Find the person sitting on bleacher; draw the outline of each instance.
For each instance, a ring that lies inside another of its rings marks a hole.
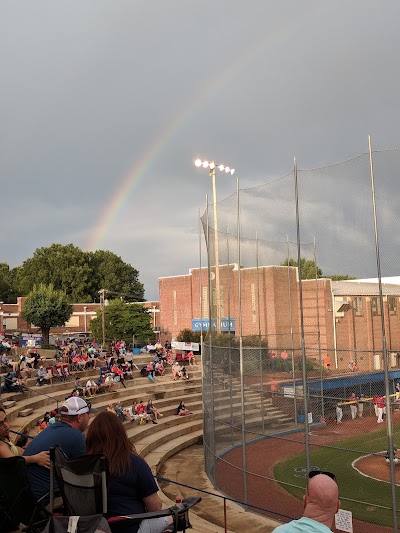
[[[177,409],[177,416],[185,416],[193,413],[186,408],[186,407],[182,399]]]
[[[48,384],[47,372],[43,367],[42,365],[38,368],[37,381],[36,385],[39,386],[41,386],[47,384]]]
[[[22,355],[20,359],[20,370],[24,377],[28,378],[32,376],[32,369],[29,365],[28,363],[28,359],[26,356]]]
[[[74,383],[74,389],[78,391],[79,396],[84,396],[86,392],[86,388],[84,386],[79,380],[77,377]]]
[[[188,361],[189,361],[189,365],[196,365],[197,367],[196,358],[194,354],[193,351],[189,351],[187,355]]]
[[[8,372],[4,377],[4,383],[3,388],[5,392],[23,392],[27,389],[20,384],[18,379],[17,378],[15,373]]]
[[[171,371],[172,369],[173,379],[174,381],[178,379],[176,378],[181,378],[182,376],[182,370],[180,365],[178,361],[176,361],[172,366]]]
[[[11,370],[13,367],[11,362],[9,358],[7,357],[5,351],[1,356],[1,364],[5,367]]]
[[[162,359],[161,361],[160,359],[155,365],[155,371],[156,375],[164,376],[165,374],[165,370]]]
[[[97,385],[94,380],[93,380],[89,378],[86,383],[86,394],[90,396],[94,396],[96,394],[98,389]]]
[[[109,392],[114,392],[115,388],[114,376],[111,372],[106,375],[105,382],[104,382]]]
[[[148,423],[149,419],[150,421],[150,416],[147,412],[146,406],[144,405],[143,400],[140,400],[138,405],[136,407],[136,413],[140,418],[140,426],[144,423]]]
[[[182,365],[181,368],[181,379],[189,379],[189,374],[187,370],[185,365]]]

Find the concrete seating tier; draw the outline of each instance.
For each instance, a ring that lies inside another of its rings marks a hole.
[[[190,380],[173,382],[170,370],[165,378],[158,378],[155,384],[135,374],[135,378],[126,382],[126,389],[120,384],[115,392],[103,394],[90,398],[94,411],[104,409],[107,405],[116,401],[124,406],[130,406],[134,400],[152,398],[156,406],[163,415],[158,421],[157,425],[151,424],[137,425],[136,421],[126,423],[127,433],[141,456],[144,456],[156,475],[166,460],[185,448],[199,442],[202,438],[203,415],[201,373],[200,365],[188,368],[192,376]],[[43,396],[35,398],[24,397],[21,394],[17,395],[17,405],[7,410],[14,414],[14,421],[21,424],[21,429],[26,430],[36,425],[36,421],[42,417],[45,409],[55,407],[48,402],[62,401],[66,393],[71,391],[73,380],[39,388],[51,398]],[[235,383],[227,401],[227,390],[222,388],[214,394],[214,409],[223,422],[228,416],[232,407],[240,411],[241,402],[240,389]],[[246,417],[246,425],[260,418],[260,406],[259,395],[250,391],[245,397]],[[197,516],[194,509],[191,513],[191,520],[193,527],[193,533],[222,533],[223,529]],[[182,398],[193,414],[182,417],[176,416],[176,408]],[[18,410],[29,405],[34,412],[26,419],[16,418]],[[149,359],[148,355],[135,356],[134,362],[140,369]],[[264,409],[270,418],[273,408],[271,402],[264,402]],[[98,369],[86,373],[74,372],[81,378],[91,375],[98,375]],[[165,495],[160,493],[165,506],[170,506],[173,502]]]
[[[126,382],[126,390],[121,384],[117,384],[119,388],[114,392],[106,392],[91,398],[90,399],[93,409],[104,408],[109,404],[117,401],[125,406],[131,406],[133,399],[145,399],[152,397],[159,405],[160,399],[172,397],[176,403],[175,410],[182,396],[183,398],[193,387],[197,394],[201,394],[201,377],[194,377],[190,380],[174,382],[171,378],[161,378],[155,383],[151,383],[145,378],[139,377]],[[42,395],[34,398],[24,397],[16,405],[7,412],[11,419],[15,419],[18,415],[19,410],[28,405],[32,407],[34,411],[30,418],[26,420],[22,427],[16,428],[19,431],[27,431],[36,425],[37,420],[41,418],[45,410],[52,409],[56,406],[57,399],[60,405],[65,397],[66,393],[71,391],[71,382],[68,382],[66,390],[53,392],[50,385],[45,387],[49,390],[47,396]],[[12,424],[15,426],[18,422]]]

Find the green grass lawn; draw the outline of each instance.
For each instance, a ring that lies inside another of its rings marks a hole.
[[[353,461],[363,455],[373,452],[379,452],[387,449],[387,439],[386,430],[382,429],[359,435],[335,444],[336,448],[328,447],[313,447],[310,454],[310,465],[332,472],[336,475],[340,491],[341,505],[343,509],[352,511],[354,518],[377,524],[392,526],[391,484],[370,479],[358,473],[352,466]],[[275,477],[287,491],[299,498],[303,496],[306,482],[305,477],[295,477],[295,467],[305,467],[305,455],[301,454],[276,464],[274,471]],[[394,441],[400,449],[400,427],[394,433]],[[388,469],[388,466],[382,457],[382,469]],[[400,507],[399,494],[397,489],[398,508]],[[285,484],[292,482],[294,486]]]

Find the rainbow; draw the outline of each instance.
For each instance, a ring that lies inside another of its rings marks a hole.
[[[310,13],[327,8],[328,4],[322,3],[303,10],[300,14],[287,19],[283,26],[279,27],[273,32],[257,40],[253,46],[243,52],[235,62],[221,71],[219,75],[214,78],[212,83],[206,83],[182,109],[168,126],[148,148],[141,158],[130,170],[120,183],[105,211],[94,227],[90,235],[85,249],[90,250],[98,249],[102,241],[111,228],[133,188],[140,183],[146,172],[157,159],[178,130],[198,111],[205,102],[244,68],[257,58],[263,52],[285,36],[295,25],[299,26],[302,19],[307,17]]]

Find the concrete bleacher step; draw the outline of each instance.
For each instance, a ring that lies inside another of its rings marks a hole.
[[[31,408],[26,408],[19,411],[19,416],[24,417],[26,417],[32,414],[33,413],[33,409]]]
[[[183,382],[164,381],[165,385],[163,388],[162,384],[153,384],[143,378],[137,378],[137,380],[128,380],[126,390],[120,385],[116,391],[111,393],[106,392],[90,399],[94,410],[102,409],[111,403],[118,402],[125,406],[130,406],[134,399],[138,399],[142,397],[146,399],[150,397],[155,399],[156,406],[165,400],[157,400],[157,397],[165,399],[167,405],[170,397],[170,400],[177,403],[174,407],[175,410],[182,396],[186,396],[191,387],[196,391],[197,399],[201,396],[201,383],[200,379],[195,379]],[[70,392],[71,388],[69,384],[64,391],[59,392],[51,392],[46,396],[42,395],[33,399],[28,397],[19,403],[17,407],[12,408],[10,412],[11,418],[16,418],[18,411],[15,409],[20,409],[22,405],[27,404],[31,405],[34,410],[33,414],[25,422],[23,426],[19,425],[16,429],[20,431],[29,431],[43,415],[45,411],[55,408],[57,399],[60,405],[64,399],[66,392]],[[18,424],[18,420],[14,421]]]
[[[6,409],[10,409],[10,408],[15,406],[16,405],[16,401],[14,400],[9,400],[11,401],[6,401],[2,402],[3,407]]]
[[[132,440],[138,453],[144,457],[154,450],[162,445],[173,437],[183,436],[187,436],[194,431],[202,430],[202,426],[203,424],[201,411],[198,411],[192,415],[187,415],[184,423],[178,423],[178,419],[170,426],[161,423],[157,424],[158,428],[155,426],[148,432],[137,433],[132,435]],[[182,419],[185,417],[175,417]],[[149,426],[154,426],[150,422]]]

